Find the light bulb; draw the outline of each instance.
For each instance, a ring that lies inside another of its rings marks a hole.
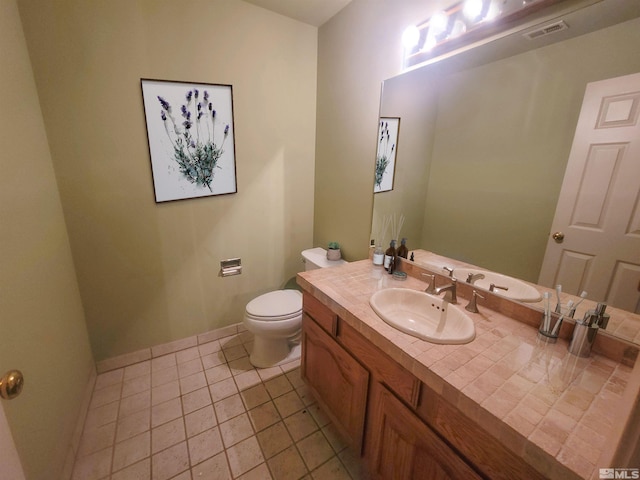
[[[454,23],[453,27],[451,31],[450,38],[454,38],[459,36],[465,33],[466,31],[466,26],[464,22],[458,19]]]
[[[463,8],[463,13],[465,17],[471,21],[475,21],[482,14],[483,6],[483,0],[465,0]]]
[[[418,44],[420,36],[420,32],[418,28],[414,25],[407,27],[404,31],[402,35],[402,43],[405,49],[410,50]]]
[[[429,28],[436,36],[441,34],[445,32],[447,28],[449,19],[446,13],[441,11],[437,13],[430,19],[429,24]]]
[[[492,0],[488,11],[486,17],[487,20],[493,20],[497,18],[501,15],[501,5],[499,4],[503,3],[499,0]]]

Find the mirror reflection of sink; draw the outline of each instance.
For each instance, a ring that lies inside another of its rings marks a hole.
[[[425,262],[419,262],[420,266],[434,272],[438,273],[442,275],[448,275],[448,273],[445,269],[444,266],[451,267],[448,265],[444,265],[435,263]]]
[[[532,303],[542,300],[542,296],[538,290],[532,286],[520,280],[504,275],[490,271],[474,268],[454,268],[454,276],[461,282],[465,282],[470,274],[482,274],[485,278],[479,278],[473,281],[473,285],[483,289],[489,290],[491,284],[495,284],[494,293],[513,300]],[[497,287],[505,287],[509,290],[505,290]]]
[[[444,301],[443,299],[420,291],[403,288],[389,288],[378,291],[371,296],[370,301],[371,307],[380,318],[393,327],[415,337],[437,344],[463,344],[472,341],[475,337],[475,327],[472,319],[467,315],[463,309]]]

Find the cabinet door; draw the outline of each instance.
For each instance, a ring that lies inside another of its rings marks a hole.
[[[399,480],[442,480],[477,479],[482,478],[425,424],[417,417],[388,390],[380,384],[374,383],[371,388],[371,405],[372,411],[366,455],[369,461],[371,472],[375,478]]]
[[[331,419],[336,427],[349,442],[356,452],[361,452],[363,435],[369,375],[367,371],[329,335],[318,326],[306,313],[303,317],[301,370],[303,378],[311,390],[318,402]]]

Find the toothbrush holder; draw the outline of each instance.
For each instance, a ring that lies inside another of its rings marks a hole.
[[[573,355],[580,357],[587,357],[590,355],[592,346],[594,342],[599,329],[597,325],[590,326],[582,321],[576,321],[571,340],[568,346],[568,351]]]
[[[565,319],[566,318],[574,318],[575,311],[575,307],[574,305],[570,305],[566,303],[558,303],[555,307],[554,312],[559,315],[563,315]]]
[[[560,325],[556,328],[554,328],[558,319],[554,322],[552,314],[549,316],[549,320],[548,324],[545,329],[545,315],[543,312],[541,322],[538,331],[538,338],[543,341],[550,344],[556,343],[558,338],[558,333],[560,329]]]

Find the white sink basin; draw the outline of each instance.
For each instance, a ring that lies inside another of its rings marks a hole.
[[[489,290],[492,283],[496,285],[494,293],[516,301],[527,302],[537,302],[542,300],[542,296],[538,290],[532,286],[520,280],[508,276],[493,272],[479,269],[469,268],[456,268],[454,271],[454,276],[460,282],[466,282],[469,273],[476,274],[481,273],[485,277],[471,282],[476,286],[483,289]],[[496,287],[507,287],[508,290],[501,289]]]
[[[467,343],[473,340],[475,336],[475,327],[472,319],[460,308],[445,301],[441,298],[419,291],[403,288],[391,288],[378,291],[370,297],[370,304],[372,308],[380,318],[390,325],[408,334],[433,343],[444,344],[460,344]]]

